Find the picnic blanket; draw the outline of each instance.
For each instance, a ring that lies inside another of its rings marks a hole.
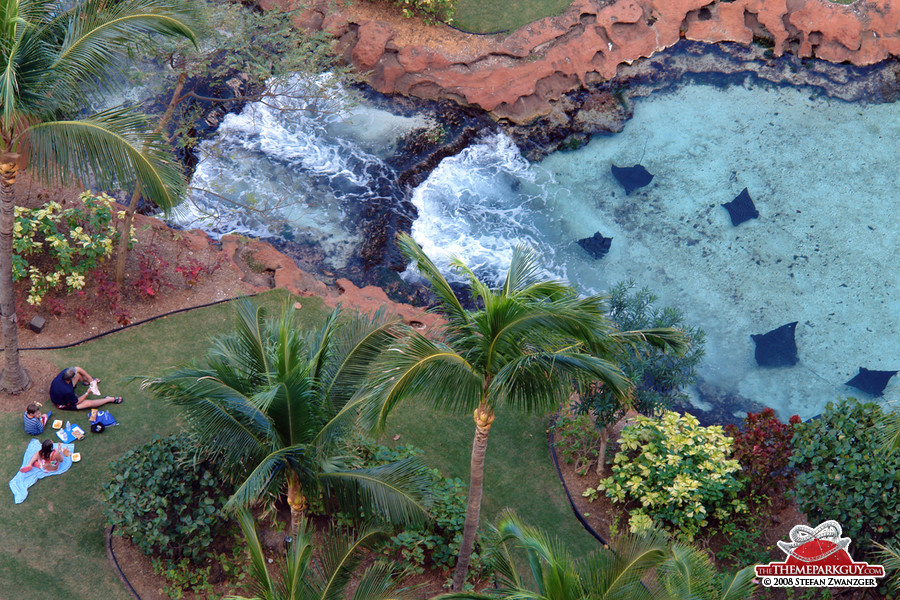
[[[65,473],[72,466],[72,460],[71,456],[63,456],[63,459],[58,470],[53,472],[47,472],[40,468],[33,468],[29,471],[25,473],[18,471],[9,484],[13,494],[15,503],[18,504],[24,501],[28,494],[28,488],[41,478]],[[25,467],[30,458],[41,448],[41,441],[34,437],[29,443],[24,454],[20,468]],[[74,452],[74,444],[61,444],[62,448],[67,448],[70,452]]]

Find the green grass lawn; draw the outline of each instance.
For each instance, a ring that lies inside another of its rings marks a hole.
[[[573,515],[549,454],[546,437],[549,417],[498,413],[491,429],[485,461],[485,489],[480,522],[494,522],[501,509],[510,507],[529,524],[541,527],[564,540],[574,555],[578,556],[599,548],[601,544],[585,531]],[[394,444],[411,444],[423,449],[426,462],[442,471],[445,476],[460,478],[468,484],[474,423],[471,416],[459,417],[433,412],[425,408],[406,404],[397,409],[389,419],[385,439],[389,440],[398,433],[402,437]]]
[[[132,375],[156,375],[168,367],[184,362],[204,352],[211,337],[229,330],[235,319],[231,302],[164,318],[68,350],[40,353],[43,358],[63,367],[77,364],[102,381],[101,392],[125,396],[125,404],[108,407],[121,424],[100,435],[90,434],[75,446],[84,458],[63,475],[43,479],[30,488],[26,501],[16,506],[7,485],[0,507],[0,581],[4,582],[0,597],[21,599],[56,598],[95,600],[101,593],[106,600],[130,599],[105,554],[103,508],[101,504],[101,485],[112,476],[107,465],[127,450],[150,440],[156,435],[165,436],[177,430],[177,415],[174,409],[149,397],[135,382],[126,385],[124,379]],[[3,413],[0,422],[0,472],[7,483],[19,466],[29,438],[23,431],[21,413]],[[304,298],[300,321],[312,327],[327,311],[320,299]],[[287,295],[277,290],[254,299],[278,312]],[[87,430],[87,412],[72,413],[54,410],[53,417],[75,422]],[[56,438],[50,429],[44,437]],[[49,382],[34,382],[49,388]]]
[[[569,6],[572,0],[519,0],[512,6],[501,0],[459,0],[453,17],[453,25],[467,31],[477,33],[487,33],[508,30],[512,31],[520,27],[545,17],[559,15]]]
[[[84,458],[67,473],[36,482],[23,504],[14,505],[8,487],[0,507],[0,581],[4,582],[0,597],[25,599],[52,598],[95,600],[101,592],[106,600],[129,599],[106,556],[101,488],[111,475],[108,464],[133,447],[177,430],[177,411],[142,392],[136,382],[125,384],[128,376],[153,375],[203,354],[211,337],[230,330],[235,320],[230,302],[161,319],[67,350],[41,353],[41,357],[63,367],[78,364],[103,381],[101,392],[126,397],[125,404],[109,407],[120,424],[101,435],[90,434],[75,446]],[[512,506],[524,519],[559,534],[577,554],[597,547],[596,543],[578,524],[571,513],[547,452],[544,418],[500,415],[493,425],[488,449],[483,519],[493,520],[503,507]],[[401,433],[401,440],[424,448],[426,460],[450,476],[458,476],[467,482],[473,426],[472,418],[447,417],[407,406],[389,421],[389,434]],[[16,473],[29,438],[22,430],[21,413],[2,413],[0,420],[0,470],[6,482]],[[305,297],[299,318],[303,326],[313,327],[328,311],[321,300]],[[277,313],[287,295],[276,290],[256,298]],[[53,418],[69,419],[87,429],[87,412],[64,413],[54,410]],[[38,382],[34,384],[49,387],[49,382]]]

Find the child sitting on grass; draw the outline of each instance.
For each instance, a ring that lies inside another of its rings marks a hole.
[[[50,416],[52,411],[42,415],[39,405],[32,403],[27,406],[23,416],[24,428],[26,434],[34,436],[42,434]]]

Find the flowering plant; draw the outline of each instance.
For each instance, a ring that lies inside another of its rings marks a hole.
[[[113,199],[105,194],[95,195],[90,192],[80,194],[81,205],[65,208],[59,203],[52,201],[33,209],[16,206],[13,236],[13,281],[28,279],[30,284],[26,290],[28,303],[37,307],[51,291],[63,289],[70,293],[80,290],[85,286],[85,275],[111,255],[119,236],[113,221]]]

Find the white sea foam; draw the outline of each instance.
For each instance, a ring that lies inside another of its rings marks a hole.
[[[900,133],[899,105],[871,105],[867,107],[814,97],[803,89],[688,86],[673,94],[655,96],[637,103],[634,117],[620,135],[599,137],[579,151],[553,154],[538,165],[528,165],[502,136],[486,140],[443,162],[412,195],[420,214],[412,232],[431,256],[451,252],[490,276],[504,272],[513,244],[530,242],[544,254],[551,272],[567,277],[587,292],[604,290],[619,280],[632,278],[660,296],[663,304],[681,307],[689,322],[707,330],[707,356],[699,374],[720,388],[774,407],[783,415],[813,416],[838,395],[867,395],[844,385],[859,368],[900,369],[900,290],[896,254],[900,238],[900,220],[893,216]],[[761,368],[756,365],[751,334],[762,333],[796,320],[800,363],[792,368]],[[627,196],[610,174],[610,163],[626,166],[638,163],[646,143],[643,165],[656,175],[650,186]],[[722,204],[732,199],[746,186],[760,211],[760,218],[733,228]],[[591,258],[574,241],[598,231],[614,238],[610,253],[599,261]],[[885,399],[900,399],[900,376],[886,390]]]
[[[346,211],[354,205],[403,194],[393,183],[394,176],[381,158],[404,133],[423,124],[423,119],[399,117],[364,105],[349,107],[338,94],[321,98],[321,90],[301,90],[302,81],[287,82],[291,93],[250,104],[239,114],[228,114],[213,138],[200,144],[201,159],[191,182],[192,198],[176,212],[175,221],[186,226],[200,226],[216,235],[235,232],[253,235],[283,235],[302,241],[313,241],[321,245],[335,267],[341,267],[358,240],[352,223],[346,223]],[[356,127],[352,123],[369,123],[367,127]]]
[[[420,214],[412,226],[412,234],[436,264],[446,270],[452,257],[460,257],[480,275],[494,281],[502,276],[514,246],[520,243],[542,248],[544,235],[541,231],[545,201],[542,188],[536,185],[537,170],[524,159],[513,142],[504,134],[494,134],[466,148],[457,155],[444,159],[423,183],[414,190],[411,199]],[[548,255],[548,265],[552,264],[552,249],[543,248]]]

